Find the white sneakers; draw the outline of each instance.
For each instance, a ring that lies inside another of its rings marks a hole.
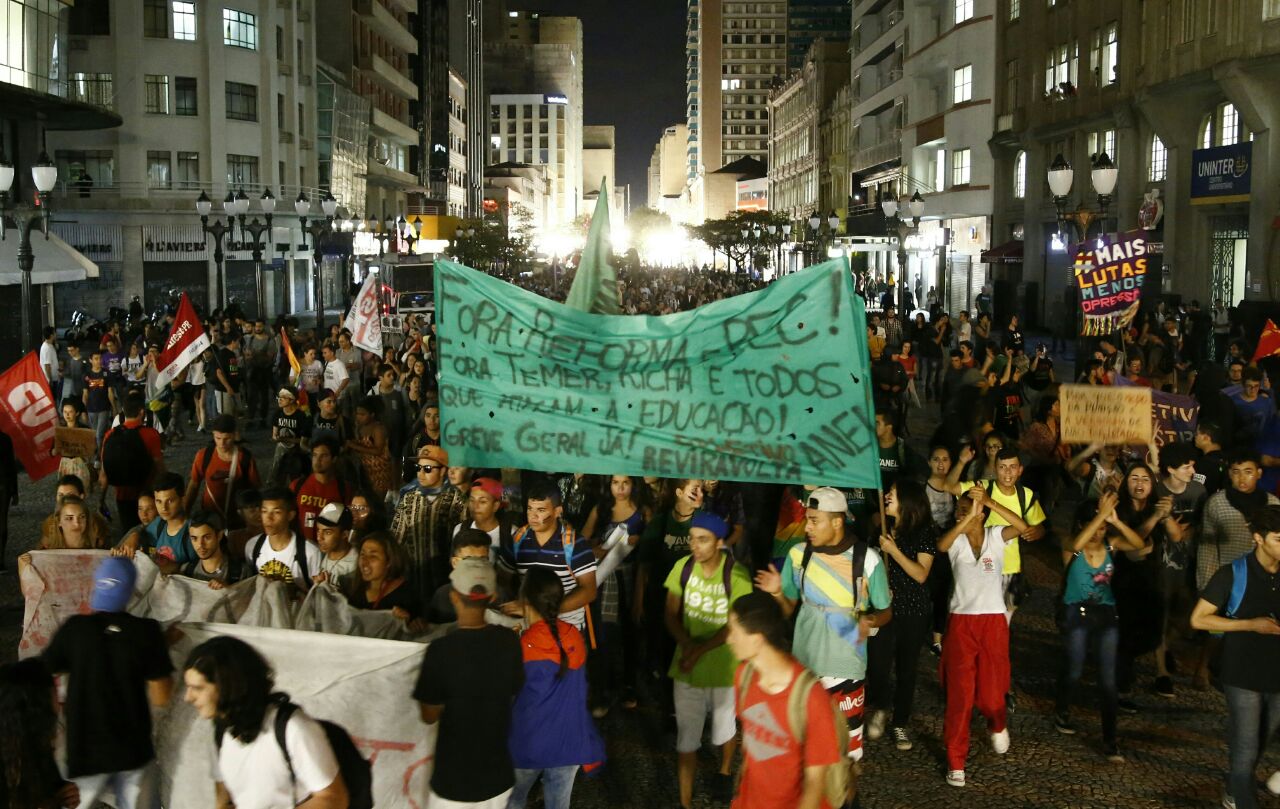
[[[1280,770],[1277,770],[1269,777],[1266,783],[1267,790],[1273,795],[1280,796]]]
[[[949,770],[946,776],[946,784],[956,787],[965,787],[965,771],[961,769],[959,770]]]
[[[887,712],[882,710],[872,712],[866,727],[866,736],[869,740],[874,741],[881,739],[886,729],[887,719]]]
[[[999,755],[1004,755],[1009,750],[1010,744],[1010,736],[1008,728],[999,732],[991,734],[991,740],[993,751]]]

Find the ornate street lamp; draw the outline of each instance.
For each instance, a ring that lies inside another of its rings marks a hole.
[[[916,233],[925,208],[925,201],[917,190],[905,205],[900,205],[897,199],[889,197],[881,201],[881,206],[886,219],[887,232],[891,235],[897,234],[898,244],[897,255],[899,272],[897,277],[898,293],[898,306],[900,314],[904,317],[910,315],[906,305],[907,285],[906,273],[907,259],[905,239]],[[901,214],[909,211],[911,219],[909,224]]]
[[[15,169],[0,150],[0,239],[5,238],[9,219],[13,219],[13,225],[19,235],[19,245],[17,254],[18,266],[21,273],[21,346],[24,354],[33,347],[30,318],[32,275],[34,267],[34,256],[31,241],[32,230],[39,228],[47,240],[50,217],[50,194],[57,182],[57,168],[43,151],[31,169],[32,179],[37,191],[37,203],[34,207],[24,204],[11,204],[9,196],[15,177]]]
[[[210,225],[210,214],[212,210],[212,201],[203,190],[195,202],[197,212],[200,217],[203,234],[214,236],[214,251],[216,286],[216,298],[217,308],[221,309],[225,307],[224,241],[233,231],[236,208],[236,198],[230,191],[222,202],[226,221],[215,219]]]
[[[1093,158],[1089,179],[1097,196],[1098,212],[1083,206],[1074,211],[1068,211],[1069,198],[1074,178],[1074,169],[1060,152],[1056,157],[1046,174],[1054,202],[1060,230],[1067,223],[1075,224],[1078,243],[1088,239],[1091,224],[1096,219],[1101,219],[1105,232],[1105,220],[1118,177],[1118,170],[1108,155],[1104,151]]]
[[[321,199],[322,218],[316,217],[307,222],[311,207],[311,202],[304,192],[300,192],[294,203],[295,212],[299,218],[300,227],[304,234],[304,247],[306,234],[311,236],[316,293],[316,334],[324,335],[324,304],[322,262],[323,258],[321,239],[333,232],[333,224],[338,202],[329,191]]]

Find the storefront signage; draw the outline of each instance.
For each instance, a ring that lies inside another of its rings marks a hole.
[[[1191,189],[1190,196],[1192,204],[1219,204],[1249,201],[1250,195],[1252,156],[1252,142],[1245,142],[1236,144],[1192,151]]]
[[[143,261],[162,261],[207,260],[211,255],[211,248],[207,242],[202,228],[198,225],[168,225],[143,227]]]
[[[92,261],[99,262],[123,261],[122,246],[122,228],[117,225],[100,225],[58,224],[51,224],[51,231],[73,248]]]
[[[544,104],[566,105],[569,103],[566,95],[544,95]]]

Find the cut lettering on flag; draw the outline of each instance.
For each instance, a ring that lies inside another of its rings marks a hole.
[[[1255,362],[1260,359],[1280,354],[1280,328],[1269,318],[1258,340],[1258,345],[1252,358]]]
[[[600,314],[622,314],[616,270],[609,261],[612,250],[609,238],[610,224],[607,187],[602,177],[601,186],[586,242],[582,252],[576,276],[565,302],[567,306],[582,311]]]
[[[15,453],[33,482],[57,470],[60,460],[52,454],[58,419],[57,407],[46,377],[35,352],[29,353],[0,375],[0,391],[4,391],[0,404],[0,427],[12,440]]]
[[[377,295],[376,286],[379,282],[379,275],[371,271],[366,276],[359,292],[344,322],[344,327],[350,332],[353,345],[381,357],[382,351],[381,316]]]
[[[155,382],[155,390],[162,390],[202,353],[210,347],[210,340],[202,325],[186,292],[183,291],[175,319],[165,344],[157,360],[157,374]]]

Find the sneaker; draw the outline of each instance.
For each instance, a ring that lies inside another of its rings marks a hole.
[[[599,719],[606,717],[609,712],[610,708],[608,704],[602,704],[591,709],[591,713],[594,718]]]
[[[930,644],[929,651],[936,657],[940,657],[942,652],[942,648],[941,643],[935,642]]]
[[[1118,711],[1128,714],[1137,714],[1139,711],[1139,707],[1132,699],[1126,698],[1120,698],[1117,703]]]
[[[906,729],[902,727],[893,727],[892,732],[896,749],[900,751],[908,751],[912,749],[913,744]]]
[[[1115,741],[1103,742],[1102,751],[1107,760],[1113,763],[1125,763],[1125,758],[1118,748],[1118,746]]]
[[[1155,679],[1154,686],[1154,692],[1161,697],[1170,698],[1175,696],[1173,681],[1170,676],[1160,676]]]
[[[1055,714],[1054,721],[1055,729],[1060,733],[1066,735],[1074,735],[1076,731],[1067,714],[1063,713]]]
[[[1271,774],[1266,783],[1267,790],[1273,795],[1280,796],[1280,769]]]
[[[866,735],[869,740],[874,741],[880,739],[884,734],[887,722],[887,712],[881,710],[873,712],[867,724],[866,731]]]
[[[965,787],[965,771],[961,769],[959,770],[949,770],[946,776],[946,783],[954,787]]]
[[[1011,715],[1016,712],[1017,702],[1016,694],[1011,689],[1005,696],[1005,700],[1007,713]]]
[[[991,734],[991,740],[993,751],[998,755],[1002,755],[1006,754],[1010,746],[1010,736],[1009,731],[1007,728],[999,732]]]
[[[1237,805],[1235,799],[1229,795],[1224,795],[1222,802],[1222,809],[1237,809]]]
[[[721,773],[717,773],[712,776],[709,792],[713,800],[723,803],[729,803],[733,797],[734,778],[730,775]]]

